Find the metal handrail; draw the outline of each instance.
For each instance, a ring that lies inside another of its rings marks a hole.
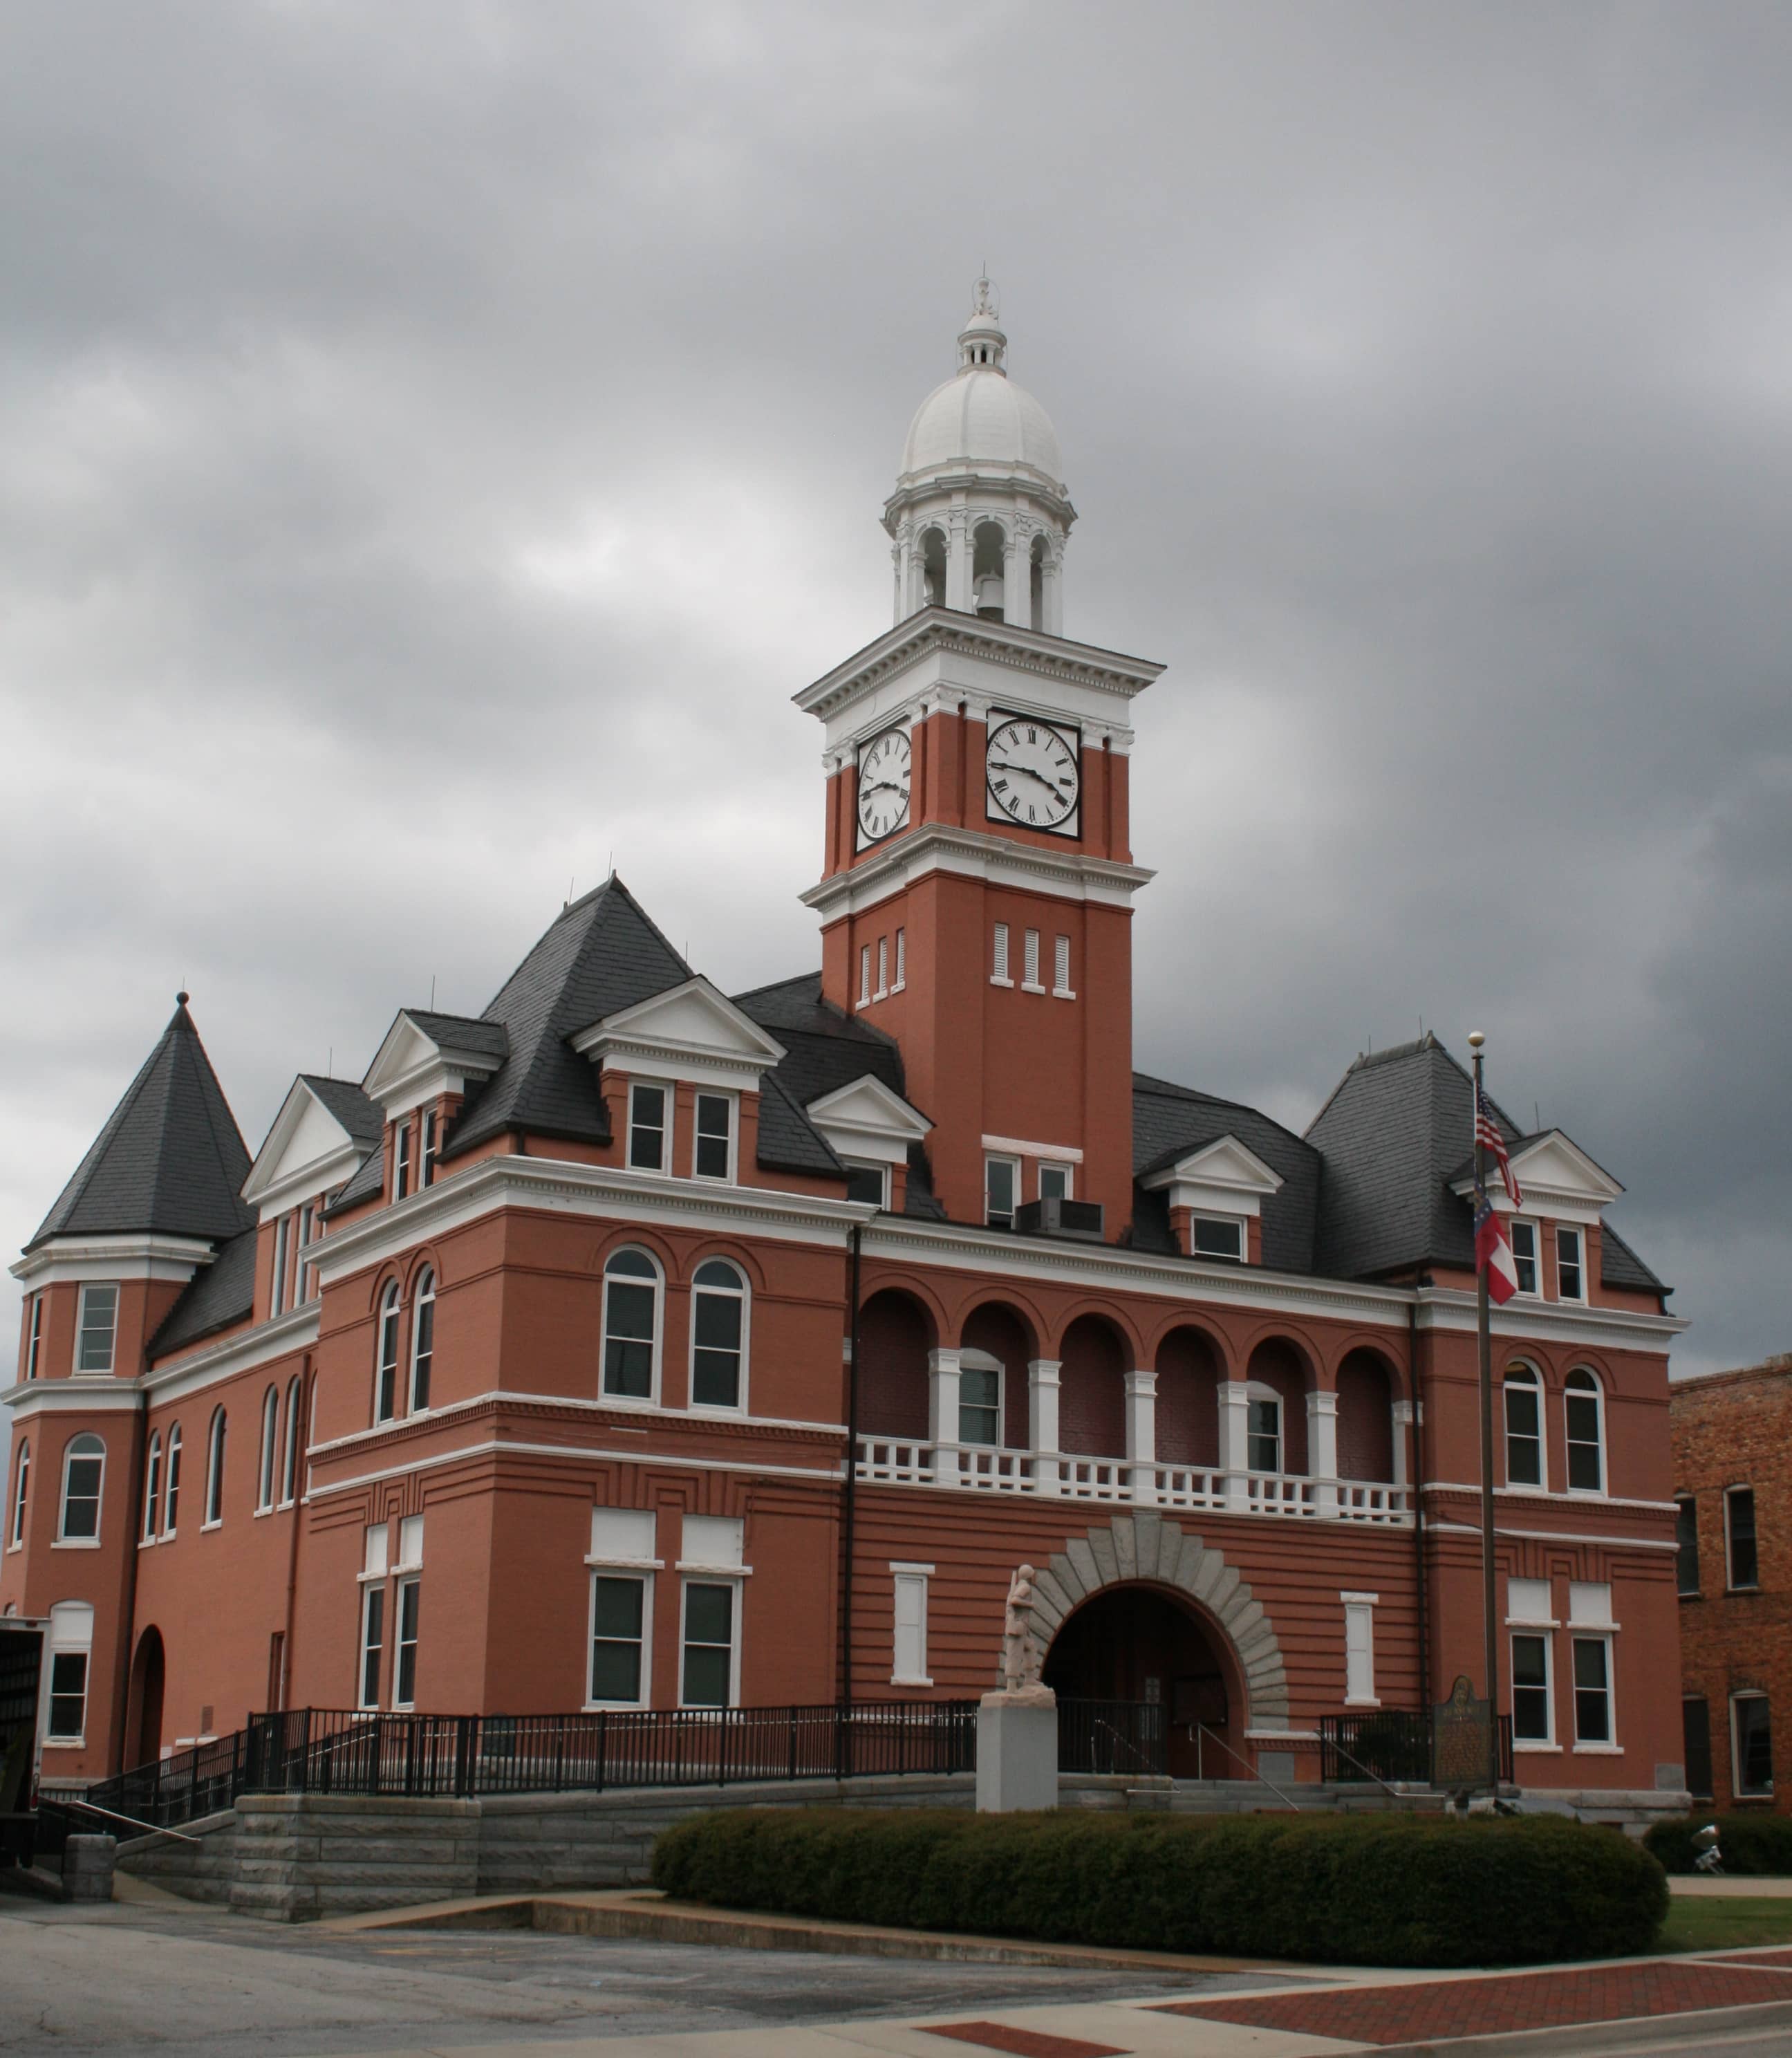
[[[149,1823],[81,1798],[62,1799],[59,1797],[54,1804],[69,1809],[81,1809],[139,1829],[153,1834],[175,1837],[179,1840],[197,1844],[202,1840],[171,1828]]]

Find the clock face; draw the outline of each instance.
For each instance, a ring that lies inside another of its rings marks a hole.
[[[986,760],[989,816],[1042,829],[1060,829],[1070,820],[1077,806],[1080,789],[1080,753],[1074,738],[1045,723],[1032,717],[997,717],[989,733]]]
[[[858,826],[862,842],[868,844],[885,839],[906,824],[909,815],[912,747],[908,733],[901,728],[886,730],[862,748],[858,758],[857,803]]]

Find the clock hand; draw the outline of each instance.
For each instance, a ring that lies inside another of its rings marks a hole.
[[[992,761],[990,762],[992,769],[1006,770],[1033,778],[1036,782],[1045,786],[1056,799],[1061,801],[1066,797],[1064,791],[1047,776],[1030,767],[1006,761]]]
[[[861,793],[868,794],[880,791],[887,791],[901,794],[904,789],[893,782],[878,781],[860,788]]]

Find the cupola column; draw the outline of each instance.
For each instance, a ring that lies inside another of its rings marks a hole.
[[[1011,525],[1005,567],[1004,590],[1005,621],[1010,625],[1031,628],[1031,528],[1023,519],[1017,518]]]
[[[973,610],[971,526],[968,510],[955,507],[949,514],[946,606],[954,610],[968,612]]]

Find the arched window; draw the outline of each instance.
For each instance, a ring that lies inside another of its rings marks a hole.
[[[58,1540],[98,1541],[105,1449],[103,1441],[97,1436],[85,1433],[73,1439],[66,1448]]]
[[[176,1534],[182,1447],[182,1434],[180,1424],[176,1423],[171,1427],[168,1436],[165,1508],[161,1532],[165,1538]]]
[[[639,1250],[624,1249],[614,1253],[605,1264],[602,1350],[602,1391],[606,1397],[652,1400],[657,1386],[662,1283],[659,1269],[652,1259]]]
[[[436,1290],[434,1271],[427,1269],[421,1274],[416,1288],[412,1325],[410,1387],[410,1408],[412,1412],[422,1411],[429,1407],[433,1349],[433,1329]]]
[[[1046,627],[1045,590],[1047,551],[1045,537],[1036,535],[1032,544],[1029,556],[1029,624],[1035,630],[1042,630]]]
[[[396,1409],[400,1322],[400,1295],[396,1281],[389,1283],[382,1296],[377,1333],[375,1421],[380,1424],[393,1418]]]
[[[1603,1393],[1598,1380],[1591,1371],[1580,1367],[1570,1371],[1564,1382],[1568,1485],[1570,1491],[1603,1493],[1606,1489],[1604,1448]]]
[[[277,1472],[279,1414],[278,1390],[272,1385],[265,1390],[262,1416],[257,1505],[258,1512],[266,1511],[274,1504]]]
[[[161,1487],[162,1444],[159,1432],[153,1432],[149,1439],[143,1504],[142,1536],[145,1540],[152,1540],[156,1536]]]
[[[16,1547],[22,1544],[27,1508],[30,1449],[29,1441],[22,1441],[19,1449],[10,1528],[9,1544]]]
[[[222,1406],[215,1409],[211,1421],[208,1440],[207,1476],[204,1523],[208,1526],[222,1521],[227,1432],[227,1412]]]
[[[692,1406],[736,1409],[745,1408],[747,1292],[746,1280],[734,1265],[719,1258],[701,1263],[693,1276],[691,1399]]]
[[[937,526],[926,529],[918,541],[921,569],[920,606],[943,606],[946,604],[947,567],[947,545],[945,533]]]
[[[1008,538],[1000,524],[991,520],[979,523],[973,532],[972,577],[973,612],[985,618],[1001,620],[1004,618]]]
[[[283,1504],[290,1505],[295,1499],[299,1448],[301,1396],[301,1381],[296,1374],[288,1382],[285,1412],[285,1439],[281,1496]]]
[[[1540,1383],[1536,1369],[1520,1361],[1507,1366],[1504,1379],[1507,1484],[1512,1486],[1528,1485],[1541,1488],[1545,1484]]]

